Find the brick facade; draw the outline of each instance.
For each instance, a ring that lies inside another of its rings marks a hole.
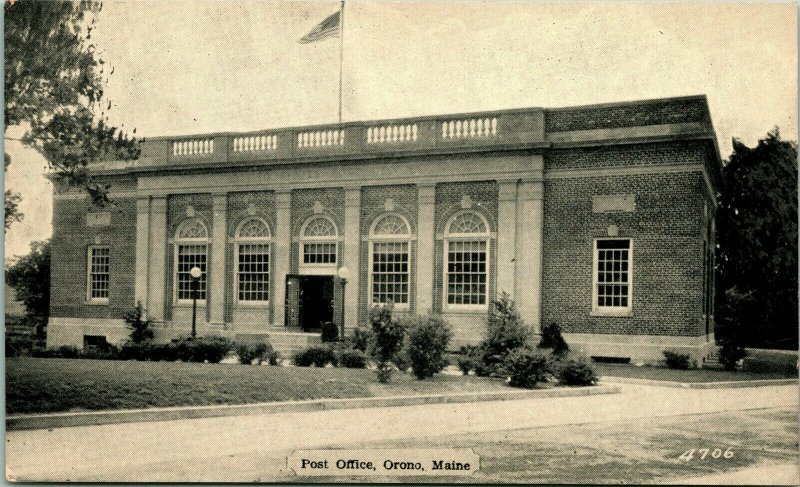
[[[115,342],[125,339],[121,318],[140,298],[158,322],[160,339],[185,333],[190,310],[175,301],[175,232],[183,220],[197,217],[208,227],[208,295],[200,311],[201,333],[268,335],[279,341],[288,301],[297,300],[297,291],[286,287],[286,275],[317,273],[334,276],[342,266],[351,266],[346,295],[340,279],[334,278],[334,320],[348,330],[366,323],[371,304],[370,229],[377,218],[388,212],[400,214],[410,225],[409,313],[438,312],[455,327],[454,346],[480,341],[493,298],[502,287],[524,305],[521,311],[535,329],[553,321],[588,354],[651,359],[667,348],[686,350],[702,360],[713,340],[713,286],[714,210],[719,181],[719,161],[707,105],[701,96],[548,110],[536,109],[460,115],[401,122],[418,131],[396,131],[388,121],[388,140],[358,139],[369,123],[344,126],[345,140],[333,145],[322,131],[304,140],[299,132],[279,132],[274,153],[231,153],[231,135],[214,136],[208,153],[182,155],[170,139],[151,140],[136,165],[104,166],[105,177],[117,194],[115,207],[95,210],[77,193],[55,197],[50,346],[66,343],[80,345],[82,334],[105,334]],[[487,304],[459,307],[446,304],[445,245],[447,222],[465,209],[480,214],[488,224]],[[593,311],[594,241],[609,236],[632,239],[631,307],[627,313],[609,315]],[[269,303],[238,303],[236,230],[244,219],[260,217],[270,228]],[[337,227],[337,263],[322,270],[300,265],[301,228],[314,214],[329,217]],[[97,242],[111,247],[110,295],[107,305],[86,303],[87,247]],[[300,139],[320,145],[300,146]]]

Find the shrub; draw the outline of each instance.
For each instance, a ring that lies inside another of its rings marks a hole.
[[[367,367],[367,359],[366,355],[363,351],[356,349],[343,349],[338,351],[336,355],[337,361],[337,366],[347,368],[358,368],[362,369]]]
[[[594,370],[588,361],[584,358],[569,358],[557,362],[554,367],[557,378],[560,384],[568,386],[586,386],[596,384],[598,379]]]
[[[217,363],[229,353],[233,348],[233,343],[228,339],[224,337],[214,336],[205,336],[201,337],[187,337],[179,339],[175,344],[177,359],[187,362],[201,362]]]
[[[453,335],[451,326],[439,316],[430,316],[424,317],[416,316],[404,319],[404,324],[408,337],[406,351],[414,375],[419,379],[429,378],[446,367],[447,363],[445,353]]]
[[[354,329],[351,335],[345,338],[345,344],[349,347],[367,353],[373,338],[373,334],[371,330],[358,327]]]
[[[135,343],[141,343],[147,341],[152,340],[154,336],[153,330],[150,328],[151,324],[151,320],[142,318],[145,314],[140,302],[137,302],[136,307],[124,315],[124,320],[130,330],[130,340]]]
[[[240,364],[252,364],[255,360],[258,365],[262,364],[266,360],[270,360],[270,353],[274,352],[271,345],[268,343],[260,342],[262,343],[238,343],[235,348]]]
[[[119,349],[115,346],[111,344],[107,344],[103,346],[90,345],[85,347],[83,351],[81,351],[81,358],[105,360],[115,360],[119,359]]]
[[[690,355],[677,352],[669,350],[665,350],[663,353],[667,367],[671,369],[681,369],[681,370],[690,368]]]
[[[516,387],[531,388],[535,388],[538,382],[544,381],[549,370],[547,356],[541,352],[532,350],[527,347],[519,347],[510,351],[507,356],[504,363],[504,369],[509,377],[509,385]]]
[[[280,358],[280,354],[277,350],[272,349],[267,352],[267,353],[265,357],[266,361],[270,365],[274,366],[279,364],[278,363]]]
[[[81,354],[81,350],[74,346],[68,345],[64,345],[54,349],[36,349],[32,350],[32,356],[42,358],[79,358]]]
[[[718,359],[720,363],[725,370],[732,371],[736,370],[739,366],[739,362],[747,356],[746,350],[733,338],[722,339],[718,352]]]
[[[493,302],[495,310],[490,316],[487,322],[487,335],[481,344],[482,356],[482,362],[476,369],[476,375],[503,375],[503,366],[510,351],[527,345],[531,337],[530,330],[519,316],[514,303],[509,297],[507,293],[502,293],[499,299]]]
[[[313,346],[297,353],[294,357],[294,364],[297,366],[307,367],[313,365],[317,367],[324,367],[329,363],[336,364],[336,357],[332,349],[327,346]]]
[[[383,383],[388,382],[391,378],[391,363],[401,349],[403,342],[405,331],[401,324],[392,317],[392,305],[379,307],[377,306],[373,308],[370,314],[372,329],[374,336],[372,349],[372,353],[377,363],[377,377],[379,381]]]
[[[459,352],[459,356],[457,360],[457,365],[464,375],[468,375],[470,371],[476,370],[478,368],[481,361],[480,354],[480,348],[473,345],[460,346]]]
[[[321,325],[321,341],[327,343],[332,342],[336,342],[338,339],[339,332],[338,328],[336,324],[332,322],[326,322]]]
[[[554,352],[553,353],[560,356],[565,354],[569,351],[569,347],[562,335],[560,326],[556,323],[552,323],[547,325],[542,328],[541,339],[538,345],[539,348],[550,349]]]
[[[19,335],[15,336],[11,335],[6,335],[5,340],[5,351],[6,357],[19,357],[19,356],[31,353],[35,343],[33,335]]]
[[[153,342],[142,342],[138,343],[129,340],[122,344],[119,351],[119,358],[123,360],[151,360],[151,351],[154,346]]]

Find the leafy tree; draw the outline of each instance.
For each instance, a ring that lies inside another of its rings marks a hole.
[[[142,343],[153,339],[154,333],[150,327],[151,325],[151,320],[145,318],[145,311],[142,306],[141,302],[137,302],[137,306],[125,314],[124,319],[130,331],[130,340],[134,343]]]
[[[494,309],[488,318],[486,335],[480,346],[483,357],[481,370],[476,370],[477,375],[495,375],[502,374],[505,361],[507,356],[512,350],[529,345],[532,335],[530,328],[525,325],[516,308],[515,302],[504,291],[499,298],[493,302]]]
[[[733,152],[723,169],[724,188],[717,215],[718,243],[718,318],[718,331],[722,338],[735,336],[748,346],[798,348],[798,282],[797,278],[798,232],[798,187],[797,142],[782,140],[776,127],[752,149],[734,138]],[[733,302],[728,302],[731,296],[747,296],[747,306],[742,305],[740,298]]]
[[[51,246],[49,241],[31,242],[31,252],[27,255],[20,258],[6,270],[6,281],[15,291],[17,299],[23,303],[28,318],[33,320],[37,325],[37,331],[40,335],[49,315],[50,281]]]
[[[87,190],[94,203],[101,205],[108,203],[108,187],[94,180],[87,169],[89,162],[106,159],[130,159],[138,157],[139,149],[136,141],[109,124],[105,111],[111,107],[110,101],[103,109],[103,88],[106,83],[104,61],[96,54],[96,48],[91,42],[91,33],[103,4],[88,0],[57,1],[45,0],[18,0],[4,3],[5,81],[5,128],[19,126],[27,128],[21,142],[43,154],[58,181]],[[5,199],[5,228],[22,216],[17,212],[18,194],[6,190]],[[5,153],[5,168],[11,159]]]
[[[371,352],[377,363],[377,368],[376,372],[378,380],[382,383],[390,382],[391,378],[391,365],[403,345],[405,330],[402,324],[392,316],[393,307],[391,303],[385,306],[375,307],[371,310],[370,316],[374,338]]]

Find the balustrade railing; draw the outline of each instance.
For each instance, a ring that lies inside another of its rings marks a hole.
[[[393,124],[367,127],[367,144],[378,144],[398,142],[403,142],[416,141],[418,136],[418,127],[416,123],[411,124]]]
[[[214,151],[214,140],[211,138],[199,139],[179,140],[172,143],[172,154],[175,156],[188,156],[212,154]]]
[[[233,152],[252,152],[272,150],[276,150],[278,141],[277,135],[252,135],[248,136],[237,136],[233,137],[232,148]]]
[[[344,145],[345,141],[345,131],[340,129],[335,130],[318,130],[302,132],[298,133],[297,138],[297,146],[300,148],[309,148],[333,146],[340,145]]]
[[[441,126],[443,139],[472,138],[481,137],[496,136],[498,122],[496,117],[474,118],[453,120],[442,122]]]

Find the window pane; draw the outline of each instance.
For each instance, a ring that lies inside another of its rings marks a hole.
[[[337,244],[334,242],[321,242],[319,243],[307,243],[303,244],[303,264],[336,264],[336,252]]]
[[[481,305],[486,303],[487,263],[487,241],[457,241],[448,243],[447,262],[447,303],[452,304],[470,304]]]
[[[386,303],[390,301],[400,304],[405,304],[409,302],[408,284],[409,280],[409,242],[372,242],[373,266],[372,278],[373,282],[372,291],[372,303]]]
[[[192,300],[191,285],[192,278],[189,271],[194,267],[199,267],[201,271],[201,275],[198,282],[198,294],[197,298],[202,300],[206,299],[206,291],[207,277],[206,273],[207,253],[207,247],[204,243],[194,245],[178,245],[177,277],[176,281],[177,289],[177,296],[179,300]]]
[[[597,307],[629,307],[628,297],[630,286],[628,267],[629,269],[630,239],[616,239],[612,240],[598,240],[596,253],[597,267]]]
[[[269,301],[269,244],[240,244],[238,248],[239,253],[238,276],[238,299],[241,301]]]
[[[92,299],[108,299],[109,295],[110,269],[110,247],[94,247],[90,249],[89,268],[89,297]]]

